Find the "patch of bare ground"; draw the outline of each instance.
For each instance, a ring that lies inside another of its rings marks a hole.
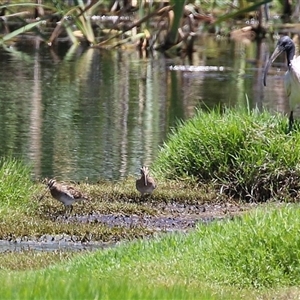
[[[0,223],[0,251],[39,250],[45,250],[50,251],[60,249],[73,250],[92,250],[114,245],[118,242],[151,236],[158,233],[178,231],[185,232],[194,228],[198,223],[206,224],[215,220],[234,217],[254,207],[256,205],[239,202],[235,202],[229,199],[220,199],[220,195],[213,189],[205,187],[195,187],[181,183],[162,183],[157,191],[149,197],[140,197],[134,188],[134,182],[130,180],[117,184],[108,183],[91,185],[82,183],[79,188],[91,196],[91,200],[75,203],[73,211],[70,215],[65,215],[62,204],[52,198],[49,192],[42,201],[38,201],[41,195],[35,195],[37,204],[34,212],[28,212],[20,217],[15,215],[7,216]]]

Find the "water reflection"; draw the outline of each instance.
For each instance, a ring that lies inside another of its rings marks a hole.
[[[141,164],[150,165],[171,128],[175,127],[178,119],[184,120],[193,116],[196,107],[213,107],[219,104],[246,106],[248,101],[251,107],[266,107],[287,113],[288,109],[282,86],[282,76],[284,71],[270,73],[268,79],[268,88],[263,88],[261,80],[263,65],[270,53],[266,44],[246,44],[212,38],[199,38],[197,50],[193,57],[193,66],[212,66],[223,67],[204,70],[178,70],[173,66],[186,66],[189,62],[181,59],[169,60],[156,53],[153,59],[140,59],[136,51],[107,51],[95,49],[67,48],[50,49],[43,45],[36,45],[36,47],[12,48],[8,51],[0,50],[0,155],[14,154],[33,166],[33,178],[50,177],[54,176],[58,179],[87,180],[94,181],[101,179],[117,180],[131,174],[137,174]]]

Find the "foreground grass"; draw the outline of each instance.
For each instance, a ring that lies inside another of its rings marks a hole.
[[[0,254],[0,270],[22,271],[23,270],[37,270],[43,268],[49,267],[51,265],[56,264],[61,262],[65,262],[77,256],[82,254],[77,252],[71,251],[47,251],[43,252],[41,251],[27,250],[17,252],[8,252]]]
[[[215,222],[209,225],[198,226],[197,230],[188,234],[172,234],[149,240],[143,240],[121,245],[119,247],[79,256],[64,263],[53,266],[40,271],[12,272],[0,272],[1,288],[1,296],[5,299],[54,299],[58,297],[64,299],[143,299],[236,299],[272,298],[275,294],[277,299],[286,295],[299,296],[299,289],[292,287],[299,286],[300,282],[299,274],[300,268],[300,208],[296,205],[284,205],[257,209],[231,221],[221,222]]]

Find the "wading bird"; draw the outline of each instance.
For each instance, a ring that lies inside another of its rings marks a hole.
[[[140,169],[141,173],[141,178],[137,180],[136,181],[136,189],[140,192],[142,196],[145,194],[149,194],[151,195],[154,190],[157,186],[153,178],[149,176],[149,171],[148,167],[144,166]]]
[[[293,113],[295,109],[300,103],[300,56],[296,57],[295,54],[295,46],[293,40],[286,36],[284,36],[279,39],[276,47],[274,51],[266,65],[263,75],[263,82],[266,87],[266,79],[269,68],[275,60],[281,53],[286,52],[288,70],[285,75],[284,82],[285,91],[288,97],[289,101],[290,110],[289,121],[289,131],[291,130],[294,122],[294,118]]]
[[[61,202],[62,202],[65,207],[65,215],[69,209],[69,214],[71,214],[73,208],[72,206],[73,202],[83,200],[88,200],[88,197],[77,190],[74,187],[58,183],[55,179],[50,179],[47,183],[47,189],[49,188],[51,194],[53,198]],[[41,201],[45,194],[40,198]]]

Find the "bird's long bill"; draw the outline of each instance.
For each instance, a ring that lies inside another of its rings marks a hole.
[[[148,169],[147,168],[143,166],[140,170],[141,170],[141,174],[143,179],[144,179],[144,185],[147,186]]]
[[[268,71],[270,67],[275,60],[275,59],[285,50],[277,46],[274,51],[270,58],[269,59],[265,67],[263,74],[263,83],[265,87],[266,85],[266,79]]]
[[[46,194],[48,190],[48,186],[47,186],[45,191],[39,199],[40,202],[44,197]]]

